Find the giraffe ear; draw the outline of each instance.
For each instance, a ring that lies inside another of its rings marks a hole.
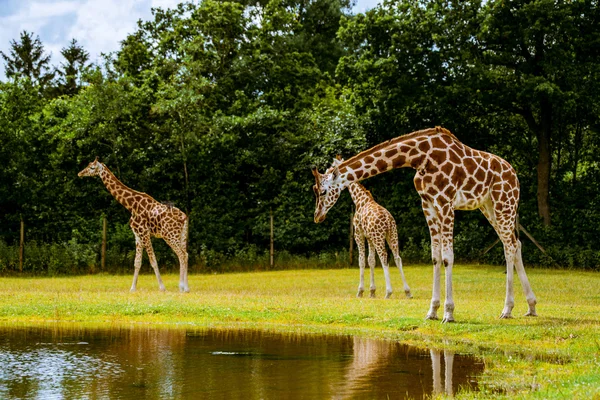
[[[320,184],[320,175],[318,171],[316,166],[313,166],[311,169],[313,176],[315,177],[317,186],[321,185]]]
[[[95,162],[97,162],[99,157],[97,155],[94,161]]]

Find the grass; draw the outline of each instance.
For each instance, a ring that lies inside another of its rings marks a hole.
[[[0,278],[0,324],[30,324],[52,321],[75,321],[101,324],[142,323],[189,327],[234,327],[351,335],[398,340],[421,347],[447,348],[480,355],[486,363],[486,370],[480,380],[482,391],[477,393],[459,393],[457,397],[478,397],[563,398],[600,399],[600,273],[529,268],[528,275],[538,301],[538,318],[522,317],[528,308],[516,277],[514,319],[498,320],[504,302],[505,278],[502,267],[470,265],[454,267],[455,324],[423,320],[430,302],[432,270],[430,266],[406,266],[405,271],[414,299],[405,299],[398,271],[393,271],[392,284],[396,291],[390,300],[383,300],[385,287],[381,269],[377,268],[378,299],[356,298],[358,269],[324,270],[305,270],[190,276],[190,294],[177,293],[178,274],[165,274],[163,278],[168,291],[159,293],[154,275],[140,275],[137,293],[129,293],[131,275],[114,276],[104,275],[50,278]]]

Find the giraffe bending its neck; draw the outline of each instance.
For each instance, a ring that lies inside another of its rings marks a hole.
[[[396,265],[401,273],[405,293],[408,298],[412,297],[411,293],[403,272],[402,261],[399,252],[397,229],[395,221],[390,212],[376,202],[369,191],[361,184],[356,182],[349,185],[349,191],[356,207],[353,223],[355,239],[359,253],[360,280],[357,297],[362,297],[364,290],[365,248],[365,238],[369,246],[370,288],[370,297],[375,297],[374,271],[376,262],[375,251],[379,256],[384,273],[386,285],[386,299],[392,295],[388,261],[388,255],[385,245],[386,241],[392,251]]]
[[[147,194],[133,190],[120,182],[104,164],[99,162],[97,158],[78,174],[79,177],[90,176],[100,176],[106,187],[116,200],[131,212],[130,225],[136,240],[135,270],[131,290],[135,292],[139,273],[141,267],[143,250],[146,249],[151,264],[157,278],[160,291],[165,290],[159,271],[158,266],[151,242],[152,236],[164,239],[177,255],[180,263],[180,274],[179,289],[183,292],[189,292],[187,276],[188,257],[187,248],[188,220],[186,214],[171,205],[163,204],[157,201]]]
[[[440,305],[440,269],[442,262],[446,268],[446,293],[443,322],[452,322],[454,307],[452,288],[454,210],[469,210],[480,209],[493,227],[503,243],[507,267],[507,278],[505,304],[500,318],[510,318],[514,306],[513,277],[515,266],[529,306],[527,316],[536,316],[536,299],[525,272],[521,255],[521,244],[515,234],[515,228],[520,189],[518,179],[512,166],[502,158],[486,152],[475,150],[461,143],[454,135],[444,128],[436,127],[415,132],[389,140],[340,163],[336,162],[325,174],[319,174],[315,167],[313,171],[316,181],[317,204],[314,219],[317,223],[324,220],[327,212],[336,202],[341,192],[351,184],[395,168],[411,167],[417,171],[414,181],[430,231],[432,256],[434,268],[433,293],[427,319],[437,319],[437,311]]]

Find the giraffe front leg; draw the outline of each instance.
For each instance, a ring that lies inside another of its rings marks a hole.
[[[143,245],[141,240],[139,236],[134,232],[135,237],[136,241],[136,253],[134,263],[134,273],[133,280],[130,292],[135,292],[139,273],[141,266],[142,262],[143,250]]]
[[[438,211],[438,215],[440,215],[440,220],[444,221],[442,228],[442,260],[445,267],[445,298],[443,323],[454,322],[453,312],[455,308],[453,298],[452,273],[454,260],[453,247],[453,234],[454,212],[452,204],[445,204],[442,209]]]
[[[364,292],[364,274],[366,261],[365,258],[365,249],[364,236],[358,232],[360,231],[355,228],[355,240],[359,254],[359,271],[360,269],[359,283],[357,297],[362,297]]]
[[[452,273],[454,256],[453,255],[452,244],[450,241],[449,249],[445,249],[443,258],[443,262],[445,266],[445,275],[446,293],[446,297],[444,307],[444,316],[442,320],[442,323],[454,322],[453,312],[454,310],[453,292],[452,283]]]
[[[441,233],[440,222],[436,212],[432,205],[424,201],[422,203],[423,210],[429,227],[431,242],[431,247],[433,267],[433,280],[432,297],[429,310],[425,319],[438,320],[437,311],[440,306],[441,289],[440,284],[440,268],[442,260],[441,247]]]

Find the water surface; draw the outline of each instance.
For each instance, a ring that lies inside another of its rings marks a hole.
[[[474,390],[477,386],[477,377],[483,370],[483,363],[474,357],[435,350],[423,351],[400,343],[351,337],[304,334],[284,334],[257,330],[169,329],[134,326],[100,329],[78,326],[53,325],[40,327],[0,327],[0,399],[72,399],[76,398],[119,399],[294,399],[357,399],[420,398],[439,393],[452,394],[459,390]]]

